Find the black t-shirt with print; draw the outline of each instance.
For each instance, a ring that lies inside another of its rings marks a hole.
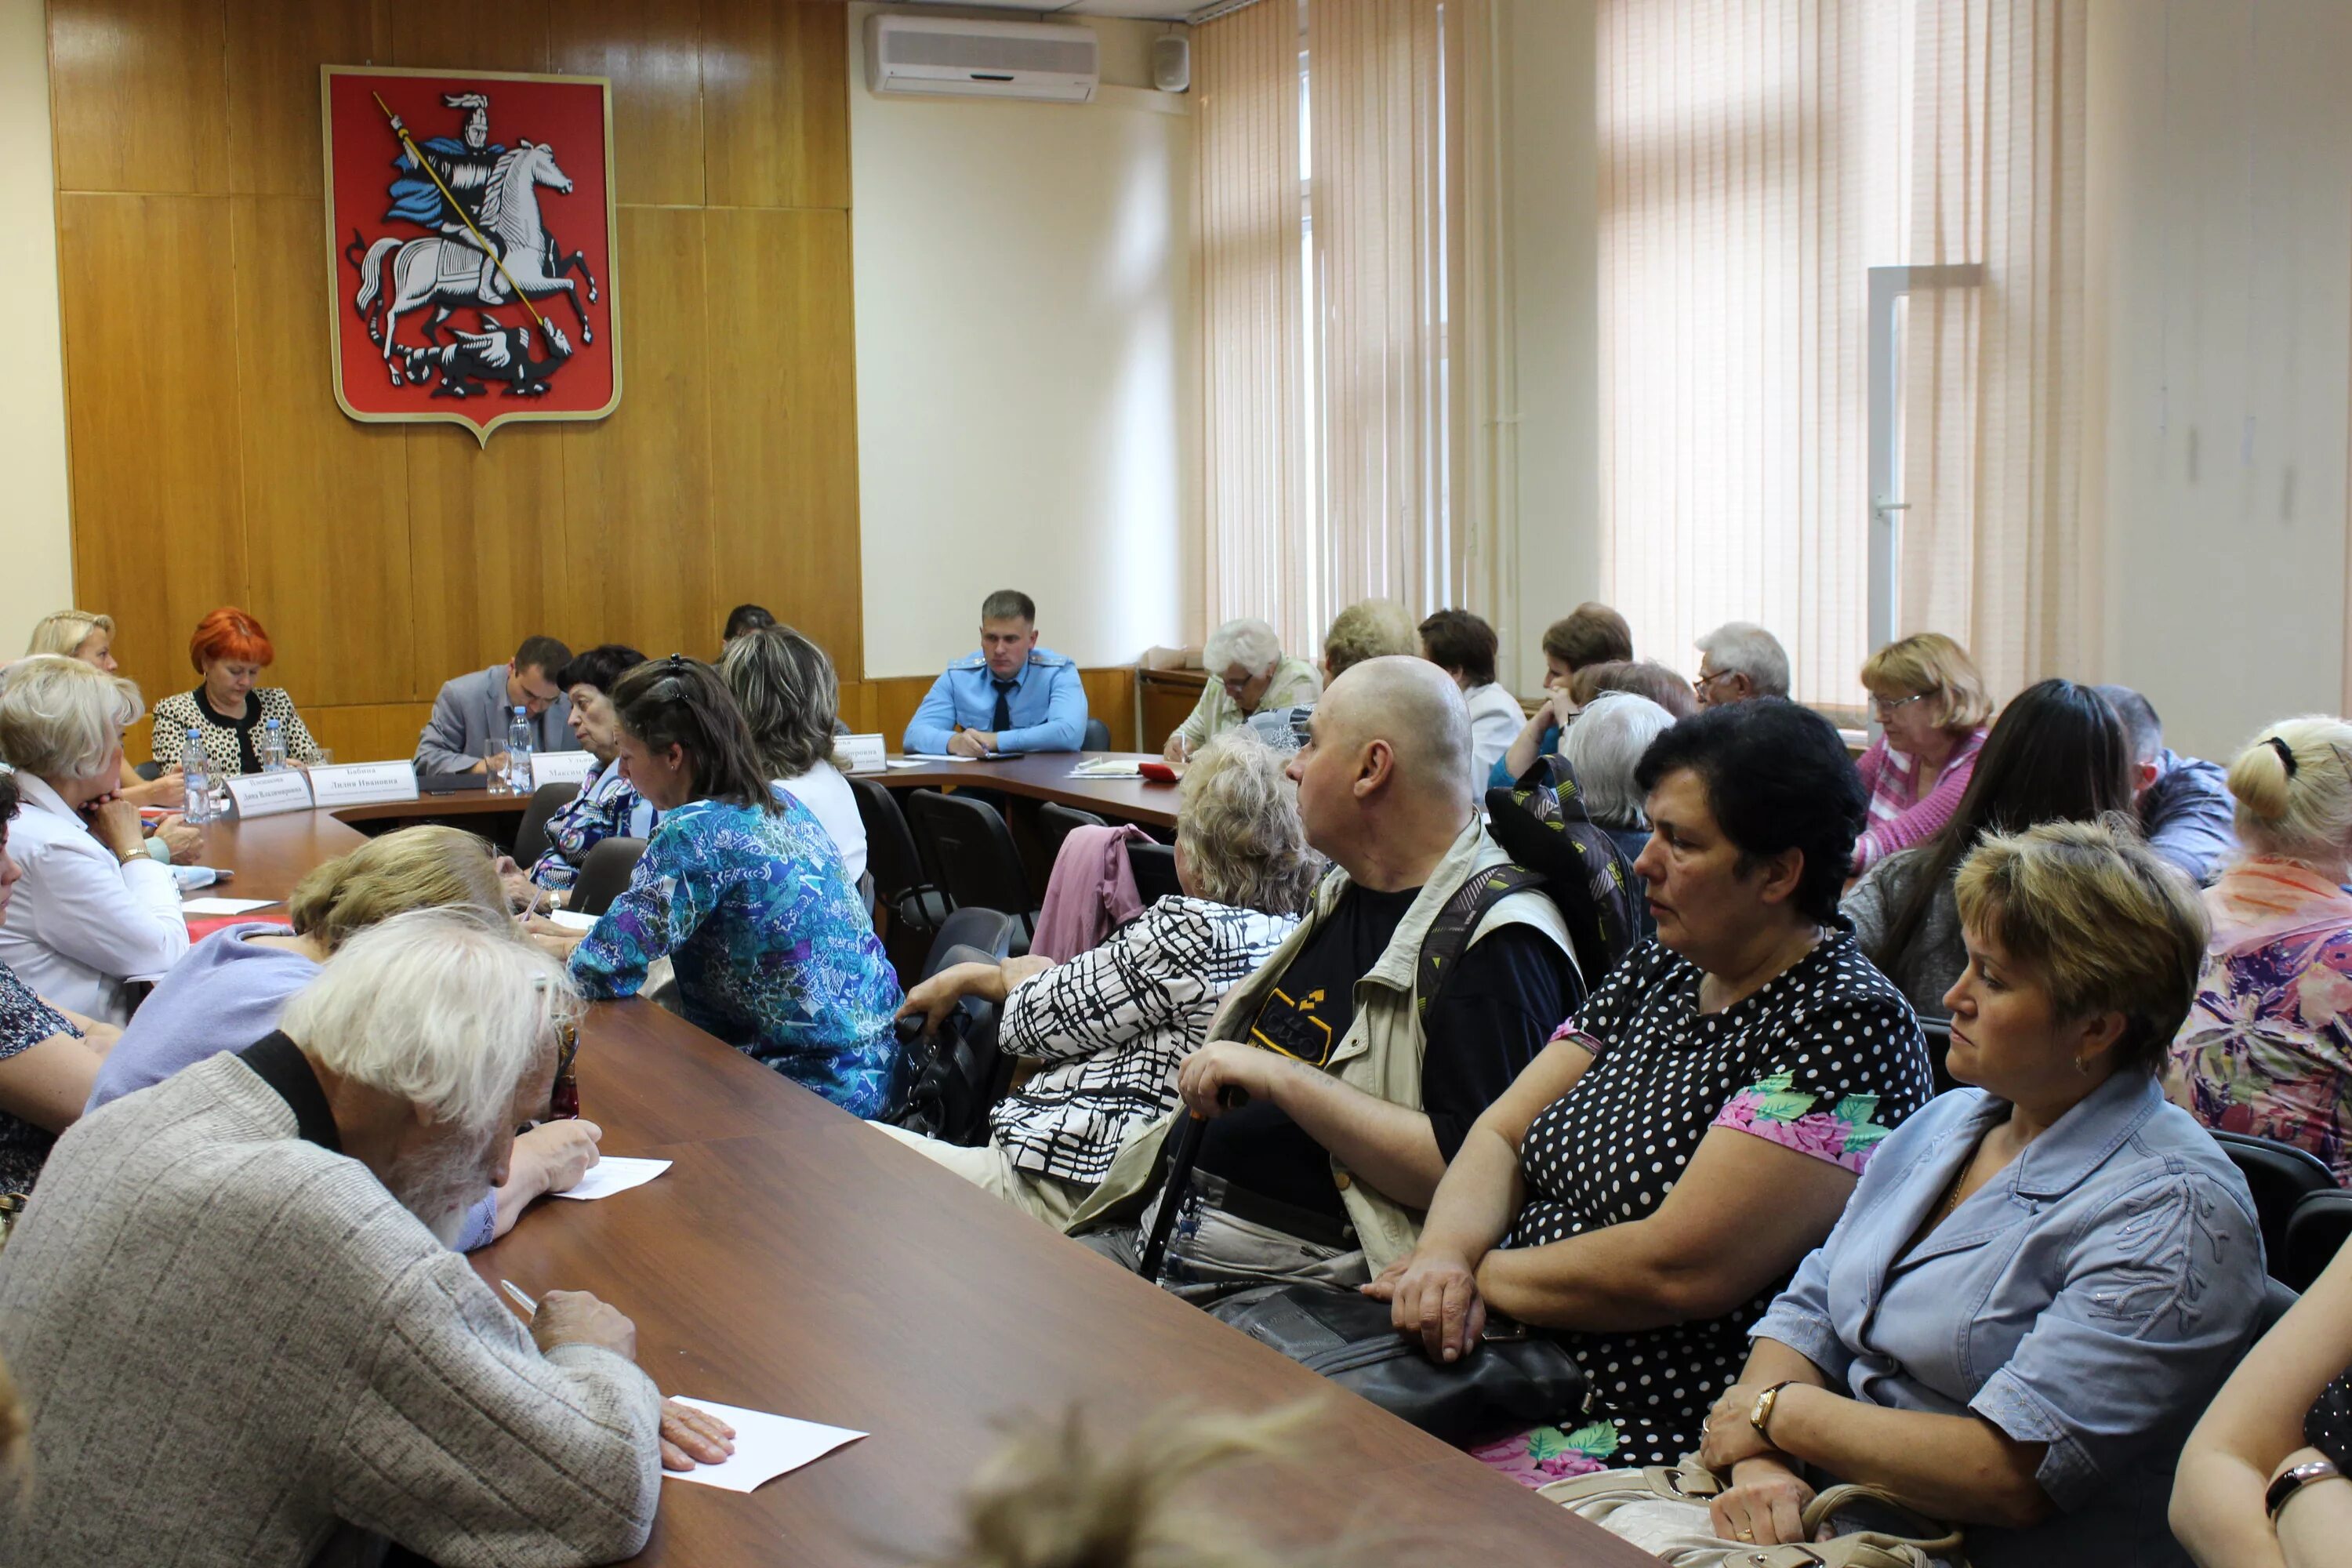
[[[1538,1052],[1575,996],[1574,973],[1566,952],[1536,928],[1516,923],[1496,930],[1469,948],[1425,1019],[1422,1100],[1442,1154],[1450,1162],[1473,1123]],[[1327,1061],[1353,1022],[1353,985],[1378,962],[1421,889],[1385,893],[1351,887],[1291,963],[1262,1007],[1251,1031],[1254,1043],[1318,1066]],[[1270,1101],[1255,1101],[1213,1121],[1203,1138],[1197,1166],[1255,1194],[1346,1224],[1346,1212],[1332,1176],[1329,1154],[1303,1128]]]

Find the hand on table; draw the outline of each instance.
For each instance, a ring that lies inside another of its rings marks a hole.
[[[663,1468],[675,1471],[691,1470],[697,1463],[720,1464],[734,1452],[734,1428],[706,1411],[667,1398],[661,1406],[660,1446]]]
[[[563,1344],[587,1344],[608,1350],[634,1362],[635,1340],[634,1322],[616,1309],[584,1291],[550,1290],[542,1294],[530,1325],[533,1338],[543,1352]]]
[[[139,806],[181,805],[185,800],[185,782],[179,767],[174,765],[152,781],[144,781],[120,790],[121,797]]]
[[[600,1158],[601,1128],[593,1121],[574,1118],[541,1122],[516,1138],[509,1181],[516,1182],[527,1168],[539,1194],[564,1192],[576,1184]]]
[[[976,758],[983,757],[995,750],[997,737],[992,732],[968,729],[956,731],[950,735],[948,744],[949,752],[959,757]]]
[[[204,837],[200,829],[187,824],[184,816],[176,814],[163,817],[156,826],[153,836],[165,843],[173,864],[194,865],[198,863],[204,846]]]
[[[1181,730],[1171,733],[1163,746],[1162,759],[1172,764],[1181,764],[1189,759],[1189,743]]]
[[[1442,1363],[1454,1363],[1476,1349],[1488,1312],[1478,1291],[1473,1265],[1463,1256],[1421,1249],[1396,1263],[1361,1289],[1367,1296],[1392,1303],[1391,1324],[1402,1332],[1418,1334],[1430,1359]]]
[[[510,910],[520,912],[535,910],[537,907],[560,908],[561,897],[559,893],[540,887],[530,880],[527,871],[510,856],[499,855],[494,863],[494,869],[499,877]]]
[[[560,959],[567,960],[586,933],[570,931],[543,917],[533,915],[521,921],[525,933],[542,950]]]

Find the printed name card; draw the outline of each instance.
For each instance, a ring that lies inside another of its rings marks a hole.
[[[308,775],[317,806],[329,807],[418,799],[419,789],[413,765],[404,760],[312,767]]]
[[[570,751],[545,753],[532,752],[530,759],[533,790],[552,784],[582,784],[585,781],[595,762],[593,754],[585,751]]]
[[[837,736],[835,742],[835,753],[846,772],[857,773],[887,771],[887,747],[885,737],[877,733]]]
[[[300,770],[289,769],[278,772],[248,774],[226,780],[226,786],[236,817],[241,820],[310,809],[313,804],[310,782]]]

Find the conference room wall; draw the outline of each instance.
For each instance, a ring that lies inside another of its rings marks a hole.
[[[20,649],[34,622],[70,600],[71,585],[63,382],[57,310],[57,259],[43,0],[0,0],[0,299],[12,302],[10,330],[0,333],[0,473],[8,476],[0,517],[6,542],[8,571],[0,574],[0,653]]]
[[[824,642],[850,683],[863,678],[851,293],[845,10],[819,0],[522,0],[497,7],[417,8],[364,0],[53,0],[48,26],[76,598],[121,620],[118,654],[151,698],[190,683],[184,640],[198,616],[220,603],[242,603],[269,625],[280,655],[271,679],[292,689],[320,740],[343,754],[405,754],[441,680],[493,661],[530,631],[712,655],[726,606],[758,598]],[[608,421],[499,431],[484,451],[457,426],[362,426],[331,399],[316,70],[322,61],[565,72],[613,78],[625,395]]]
[[[1045,641],[1085,666],[1129,666],[1148,646],[1202,637],[1192,382],[1196,330],[1190,274],[1192,143],[1189,99],[1149,89],[1147,47],[1166,26],[1065,16],[1097,33],[1104,84],[1091,105],[873,97],[864,86],[865,19],[876,7],[852,6],[849,104],[859,405],[859,481],[868,552],[864,612],[866,668],[881,675],[929,672],[976,646],[978,600],[991,588],[1017,585],[1036,597]]]

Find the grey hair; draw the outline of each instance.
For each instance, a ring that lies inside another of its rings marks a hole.
[[[509,1114],[518,1088],[535,1065],[553,1052],[556,1028],[577,1020],[583,1008],[582,995],[564,965],[521,937],[511,922],[450,907],[405,911],[351,935],[311,982],[290,1000],[280,1018],[280,1029],[330,1071],[426,1111],[436,1122],[480,1131]]]
[[[747,720],[761,763],[776,781],[799,778],[835,755],[834,735],[839,699],[837,675],[824,650],[794,629],[779,626],[742,633],[727,644],[719,663],[719,672]]]
[[[2102,684],[2092,688],[2116,710],[2133,751],[2133,761],[2143,763],[2154,761],[2164,747],[2161,720],[2148,700],[2136,689],[2117,684]]]
[[[5,686],[0,688],[0,760],[43,779],[88,779],[101,773],[125,727],[140,718],[145,707],[135,684],[65,655],[37,655],[10,665]]]
[[[1695,646],[1703,656],[1713,658],[1720,673],[1746,675],[1758,696],[1788,696],[1790,685],[1790,664],[1784,647],[1770,631],[1754,623],[1736,621],[1723,625],[1697,638]]]
[[[1192,759],[1179,788],[1179,828],[1189,869],[1204,899],[1274,915],[1301,914],[1323,868],[1323,858],[1307,846],[1294,789],[1285,774],[1286,760],[1252,730],[1244,725],[1222,732]]]
[[[1659,704],[1636,693],[1605,691],[1583,710],[1561,735],[1560,753],[1569,763],[1584,795],[1587,810],[1597,823],[1613,828],[1642,828],[1649,826],[1642,805],[1645,797],[1633,779],[1638,764],[1652,742],[1676,721],[1674,715]]]
[[[115,624],[110,616],[70,609],[47,615],[33,629],[26,650],[29,655],[49,654],[73,657],[94,632],[104,631],[110,637],[115,632]]]
[[[1276,664],[1282,656],[1278,637],[1269,624],[1257,618],[1243,618],[1226,622],[1209,636],[1203,652],[1203,666],[1213,679],[1233,665],[1240,665],[1255,676],[1264,674]]]

